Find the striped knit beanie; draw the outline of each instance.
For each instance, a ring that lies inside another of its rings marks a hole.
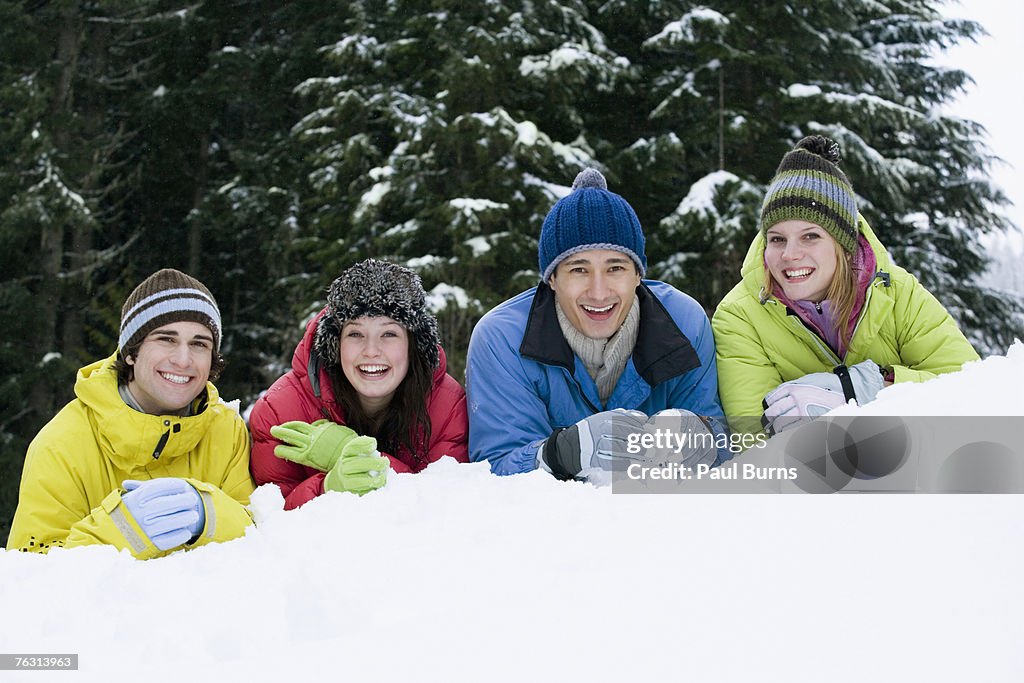
[[[636,264],[642,277],[646,270],[645,239],[638,217],[626,200],[607,189],[607,183],[601,172],[589,167],[577,175],[570,194],[560,199],[549,212],[543,223],[539,243],[539,263],[542,280],[546,282],[565,258],[582,251],[603,249],[619,251],[629,256]]]
[[[855,250],[858,236],[856,199],[852,186],[846,175],[838,168],[841,158],[839,146],[834,140],[818,135],[802,138],[795,147],[784,156],[767,190],[761,212],[760,231],[764,235],[770,227],[786,220],[803,220],[823,227],[848,253]]]
[[[146,279],[129,295],[122,308],[118,348],[122,350],[139,342],[159,326],[170,323],[186,321],[203,324],[212,331],[215,351],[219,351],[221,338],[221,317],[216,301],[210,292],[202,283],[186,274],[174,269],[162,269]]]

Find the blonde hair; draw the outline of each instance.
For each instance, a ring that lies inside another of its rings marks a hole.
[[[831,308],[836,327],[843,346],[848,346],[850,342],[850,334],[849,325],[857,295],[856,279],[850,262],[852,257],[851,253],[846,251],[836,240],[829,235],[836,254],[836,268],[831,282],[826,292],[825,299],[831,302]],[[777,284],[768,267],[764,267],[764,294],[775,295]]]

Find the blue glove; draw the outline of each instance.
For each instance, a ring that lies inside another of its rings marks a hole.
[[[604,411],[587,417],[568,427],[556,429],[538,451],[538,466],[562,479],[589,478],[588,470],[610,471],[626,468],[630,462],[643,460],[642,450],[635,448],[632,454],[628,451],[630,435],[642,433],[647,416],[643,412],[617,409],[610,411]]]
[[[205,511],[201,496],[193,486],[181,478],[159,478],[147,481],[125,480],[123,486],[127,492],[122,497],[122,501],[143,531],[158,549],[164,551],[183,545],[199,535],[205,524]]]

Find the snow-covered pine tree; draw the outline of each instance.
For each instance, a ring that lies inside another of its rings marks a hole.
[[[148,45],[157,67],[132,113],[142,129],[137,141],[143,168],[141,194],[152,202],[136,206],[149,245],[159,244],[161,249],[141,251],[134,260],[141,278],[159,266],[170,265],[189,271],[204,281],[218,299],[225,325],[223,349],[229,363],[218,384],[223,394],[248,401],[288,369],[288,358],[301,331],[300,314],[289,297],[299,281],[310,284],[290,255],[299,213],[294,167],[298,164],[288,132],[295,120],[298,98],[292,91],[319,64],[315,50],[326,36],[338,34],[343,17],[334,2],[265,3],[254,0],[228,3],[199,3],[183,8]],[[307,297],[315,295],[319,285],[310,285]]]
[[[471,328],[480,315],[509,294],[536,284],[536,240],[543,217],[582,166],[600,165],[584,132],[588,108],[595,93],[613,93],[628,66],[605,46],[603,36],[588,22],[583,2],[363,2],[348,3],[350,17],[344,37],[321,49],[326,65],[323,75],[303,82],[296,90],[310,98],[309,112],[293,128],[294,137],[310,163],[303,207],[307,223],[299,244],[320,266],[323,285],[354,261],[371,256],[406,264],[419,270],[436,306],[454,374],[459,375]]]
[[[899,262],[920,278],[949,309],[981,352],[1002,352],[1015,335],[1021,335],[1020,301],[985,288],[979,281],[986,259],[978,237],[1005,224],[997,210],[1006,200],[986,176],[993,157],[983,141],[979,125],[943,114],[941,106],[962,91],[969,75],[934,65],[929,57],[955,42],[975,39],[982,31],[975,22],[943,20],[933,2],[838,0],[809,3],[749,3],[736,0],[691,4],[660,27],[651,27],[635,62],[652,96],[645,106],[651,128],[627,153],[613,163],[628,163],[624,178],[659,176],[642,165],[645,154],[653,170],[664,157],[684,159],[683,172],[688,176],[674,196],[679,206],[667,215],[645,215],[653,257],[652,272],[693,290],[710,310],[728,277],[716,266],[716,257],[735,267],[755,229],[759,197],[742,182],[763,189],[783,153],[805,134],[822,133],[841,143],[845,167],[861,200],[860,209]],[[717,182],[724,197],[703,190]],[[618,3],[619,13],[633,12],[631,3]],[[743,245],[739,250],[723,248],[736,238]]]
[[[738,77],[752,58],[730,43],[735,19],[708,5],[683,2],[635,3],[619,0],[597,5],[595,22],[606,30],[613,45],[634,67],[620,97],[633,105],[623,110],[631,122],[618,146],[610,152],[608,162],[620,183],[619,190],[636,208],[647,235],[651,277],[668,280],[696,298],[710,312],[735,281],[756,220],[761,191],[748,170],[753,158],[748,144],[762,125],[732,91],[744,92],[750,81]],[[727,65],[738,72],[726,78]]]
[[[139,73],[124,51],[137,35],[135,20],[151,4],[143,0],[98,4],[0,2],[0,108],[6,113],[0,134],[0,325],[5,329],[0,354],[5,376],[0,391],[0,535],[4,532],[16,495],[22,460],[29,439],[72,394],[74,372],[84,361],[96,358],[89,350],[98,337],[107,353],[113,346],[105,323],[112,271],[135,240],[123,221],[125,203],[132,192],[133,171],[125,166],[125,151],[133,131],[123,125],[124,93],[139,85]]]

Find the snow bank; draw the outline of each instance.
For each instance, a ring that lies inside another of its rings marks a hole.
[[[874,401],[862,407],[846,406],[832,411],[830,415],[965,416],[1024,416],[1024,378],[1024,343],[1018,340],[1009,348],[1006,356],[992,356],[984,360],[966,364],[961,372],[942,375],[924,383],[900,383],[883,389]]]
[[[328,494],[293,512],[284,512],[277,488],[261,487],[252,500],[258,524],[242,539],[144,563],[105,547],[53,551],[47,556],[0,553],[0,640],[6,653],[79,653],[78,673],[5,673],[4,680],[110,681],[111,676],[150,681],[208,680],[509,681],[701,680],[710,681],[1019,680],[1024,671],[1021,574],[1024,569],[1021,496],[619,495],[581,483],[561,483],[540,472],[505,478],[493,477],[484,464],[459,465],[446,458],[419,475],[392,475],[386,488],[363,497]],[[885,390],[876,405],[907,412],[927,399],[932,407],[967,405],[997,393],[1006,405],[1018,406],[1024,347],[1017,343],[1005,357],[991,358],[927,385]]]

